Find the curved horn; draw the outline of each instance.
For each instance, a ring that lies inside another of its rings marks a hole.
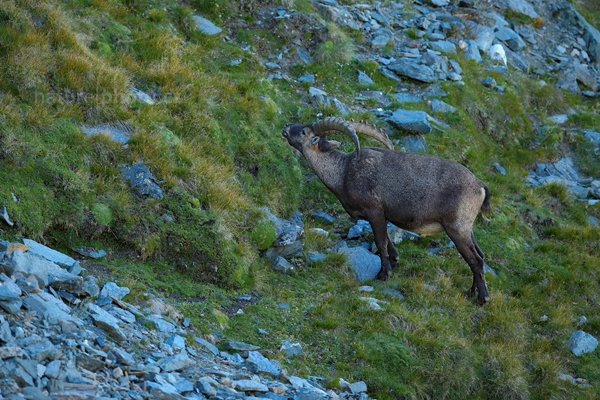
[[[331,131],[337,131],[345,134],[351,138],[355,144],[357,156],[360,151],[360,144],[358,136],[355,129],[352,124],[339,117],[327,117],[323,119],[314,123],[313,123],[311,127],[315,135],[320,136],[326,136],[327,133]]]
[[[382,129],[377,127],[373,125],[362,122],[352,122],[351,124],[355,131],[363,134],[374,139],[382,144],[387,148],[393,150],[394,146],[392,142],[387,135]]]

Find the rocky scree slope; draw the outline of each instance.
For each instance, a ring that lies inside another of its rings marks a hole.
[[[259,347],[241,342],[229,341],[226,346],[229,351],[222,351],[205,338],[194,335],[189,319],[157,298],[151,298],[142,309],[122,300],[131,290],[109,281],[100,289],[94,276],[87,274],[85,281],[80,275],[82,268],[75,259],[33,241],[25,240],[28,244],[1,242],[0,259],[0,397],[7,399],[201,399],[209,398],[248,399],[298,399],[319,398],[342,399],[368,399],[364,382],[343,383],[346,390],[338,392],[323,389],[323,379],[314,377],[306,379],[290,375],[278,363],[263,356]],[[303,351],[298,344],[283,342],[280,350],[292,358]]]

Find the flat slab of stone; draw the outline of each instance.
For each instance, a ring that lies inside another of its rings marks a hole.
[[[432,127],[429,121],[430,117],[426,112],[422,111],[413,110],[397,109],[388,119],[388,121],[399,128],[408,132],[419,134],[428,133],[432,131]]]
[[[94,321],[94,324],[107,333],[107,335],[120,342],[126,341],[126,336],[125,334],[119,325],[119,320],[115,317],[100,307],[94,304],[89,303],[87,306],[93,321]]]
[[[267,386],[260,382],[248,379],[242,380],[237,380],[233,382],[235,389],[240,391],[247,392],[268,392],[269,390]]]
[[[433,69],[428,66],[420,64],[414,61],[406,60],[401,60],[391,64],[386,67],[398,75],[407,77],[421,82],[430,83],[434,82],[437,79]]]
[[[247,358],[246,362],[250,368],[252,370],[256,373],[260,373],[269,375],[275,377],[280,376],[281,368],[277,362],[269,360],[260,353],[256,351],[250,351]]]
[[[78,261],[73,258],[60,252],[46,246],[33,240],[29,239],[23,239],[23,243],[28,246],[29,252],[35,254],[52,262],[61,266],[69,268],[74,265]]]
[[[195,15],[191,17],[195,23],[198,30],[203,33],[207,35],[212,36],[217,35],[222,32],[222,29],[217,26],[211,21],[199,15]]]
[[[111,140],[124,145],[128,143],[135,129],[123,122],[118,121],[116,122],[93,125],[81,125],[80,128],[86,136],[107,135]]]

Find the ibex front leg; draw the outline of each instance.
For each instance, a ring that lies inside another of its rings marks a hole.
[[[389,258],[388,246],[387,222],[383,212],[379,213],[374,213],[367,218],[371,226],[379,253],[381,261],[381,268],[377,278],[381,280],[387,280],[391,271],[391,266]]]

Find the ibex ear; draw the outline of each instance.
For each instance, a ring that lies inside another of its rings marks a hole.
[[[314,136],[310,139],[310,143],[313,145],[317,144],[320,141],[320,137],[318,136]]]

